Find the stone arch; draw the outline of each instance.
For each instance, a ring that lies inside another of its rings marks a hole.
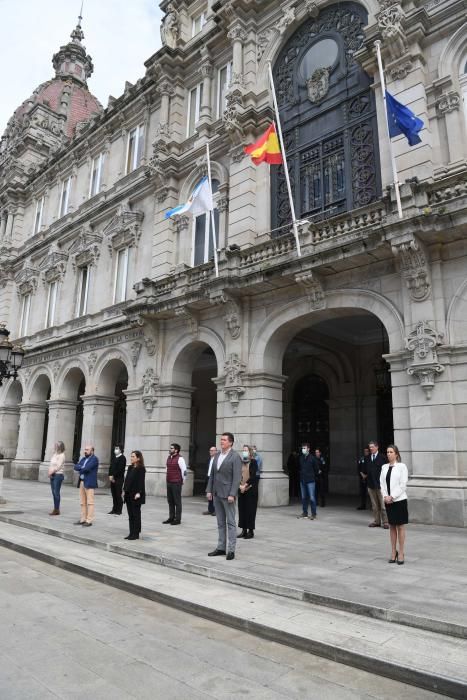
[[[225,362],[225,349],[224,344],[219,335],[210,329],[205,327],[200,327],[196,337],[188,333],[185,334],[179,338],[169,347],[162,365],[161,378],[161,384],[178,384],[184,386],[190,386],[192,371],[197,359],[207,347],[211,348],[216,358],[218,372],[221,372]]]
[[[51,394],[54,385],[53,379],[48,368],[43,366],[36,370],[30,379],[28,385],[28,400],[31,402],[45,402],[50,391]]]
[[[467,279],[460,284],[460,285],[450,302],[447,314],[447,321],[446,325],[447,333],[446,343],[453,345],[458,344],[463,342],[467,342]]]
[[[23,395],[23,388],[21,383],[17,380],[10,380],[5,386],[2,399],[0,406],[0,453],[7,459],[11,459],[15,457],[17,448],[19,425],[20,407]]]
[[[458,79],[463,67],[461,63],[467,54],[467,23],[464,23],[453,35],[449,40],[443,50],[439,59],[438,68],[438,74],[439,78],[449,78],[453,79],[454,84],[458,84]]]
[[[333,364],[325,361],[321,358],[315,358],[313,361],[313,373],[322,378],[328,385],[330,394],[335,393],[337,386],[343,379],[344,374],[342,366],[342,358],[334,354],[334,359],[338,361]],[[288,379],[288,393],[292,395],[298,382],[311,372],[299,363],[295,370],[287,375]]]
[[[88,379],[88,374],[87,369],[80,358],[75,358],[72,363],[66,365],[62,368],[58,377],[57,376],[56,391],[57,398],[69,400],[75,400],[77,395],[78,389],[83,379],[87,385]]]
[[[193,169],[187,176],[182,183],[180,187],[180,203],[183,203],[187,201],[194,188],[205,173],[203,164],[200,164]],[[211,160],[211,177],[218,180],[220,184],[219,186],[221,190],[227,186],[229,181],[229,173],[226,167],[220,162]]]
[[[357,309],[362,309],[375,315],[383,324],[388,335],[390,352],[394,352],[404,349],[404,325],[401,315],[392,303],[380,295],[370,290],[359,290],[349,289],[330,291],[325,294],[327,304],[326,309],[311,312],[306,298],[288,303],[268,316],[256,333],[250,349],[250,371],[267,371],[280,375],[282,371],[282,359],[286,348],[292,336],[304,329],[330,317],[339,317],[344,311],[353,312]]]
[[[117,349],[110,349],[105,352],[98,358],[90,379],[94,381],[96,392],[100,394],[106,394],[109,385],[111,388],[111,394],[113,394],[112,382],[114,378],[114,373],[118,377],[119,370],[116,369],[119,363],[125,366],[128,376],[128,383],[135,378],[130,357],[123,348]]]
[[[18,377],[17,381],[12,379],[7,382],[3,388],[2,395],[2,399],[0,403],[1,406],[16,406],[21,403],[23,395],[23,387],[21,382]]]
[[[309,16],[304,3],[300,3],[296,11],[295,20],[288,25],[286,29],[282,34],[274,27],[270,28],[272,34],[269,38],[264,51],[258,64],[256,83],[256,94],[266,91],[270,92],[268,69],[268,61],[274,64],[282,49],[294,33]],[[376,14],[381,10],[377,0],[355,0],[358,4],[365,8],[368,14],[368,25],[374,23]],[[331,0],[320,5],[318,10],[322,11],[325,7],[337,4],[336,0]]]

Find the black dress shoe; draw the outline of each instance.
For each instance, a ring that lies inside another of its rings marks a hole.
[[[170,518],[168,518],[168,519],[162,522],[162,524],[172,524],[173,520]]]
[[[209,553],[208,552],[208,556],[213,557],[213,556],[217,556],[226,555],[226,551],[224,550],[223,550],[216,549]]]
[[[139,539],[139,535],[134,535],[136,536],[130,536],[126,539],[131,540],[137,540]]]
[[[83,525],[84,523],[84,521],[77,521],[72,524],[76,525]]]
[[[109,514],[116,514],[114,510],[112,510],[107,513]]]
[[[92,526],[92,523],[84,522],[82,524],[83,527],[88,527]]]
[[[233,560],[235,557],[235,553],[233,552],[228,552],[226,556],[226,560]]]
[[[130,539],[130,535],[127,536],[123,538],[125,539],[126,540]]]
[[[237,539],[242,538],[246,538],[247,534],[247,530],[245,529],[243,529],[240,534],[237,535]]]
[[[245,539],[249,539],[254,537],[254,531],[250,530],[246,533],[244,537]]]
[[[169,523],[172,525],[180,525],[181,523],[181,521],[179,520],[174,520]]]

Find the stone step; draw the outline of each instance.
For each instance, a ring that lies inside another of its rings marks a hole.
[[[108,551],[66,538],[51,537],[29,528],[23,528],[3,522],[0,531],[0,545],[101,582],[237,629],[386,677],[454,698],[465,699],[467,695],[467,641],[386,621],[372,619],[342,610],[336,610],[264,591],[243,588],[224,581],[203,578],[186,572],[155,565],[145,557],[137,562],[112,551]],[[139,541],[132,543],[137,549]]]
[[[161,552],[155,553],[145,550],[144,540],[139,541],[138,550],[131,546],[116,544],[93,537],[94,527],[86,531],[86,536],[54,527],[42,525],[18,517],[22,511],[12,511],[8,513],[4,511],[0,515],[0,521],[51,536],[86,545],[123,556],[146,561],[163,567],[236,585],[253,590],[257,590],[319,606],[326,607],[374,619],[381,620],[463,639],[467,638],[467,626],[381,606],[370,605],[333,596],[327,596],[302,587],[281,584],[264,577],[259,577],[247,572],[238,571],[231,565],[227,570],[204,564],[198,560],[187,557],[181,558]]]

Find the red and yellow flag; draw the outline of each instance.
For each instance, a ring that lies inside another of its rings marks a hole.
[[[263,162],[271,164],[282,164],[283,160],[276,130],[276,128],[274,121],[262,136],[254,143],[245,147],[244,150],[247,155],[250,155],[254,164],[258,165]]]

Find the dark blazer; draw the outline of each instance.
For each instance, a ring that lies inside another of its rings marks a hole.
[[[130,499],[130,500],[134,501],[134,496],[138,493],[140,493],[140,498],[135,501],[143,505],[145,502],[145,475],[146,471],[144,466],[136,467],[130,464],[127,471],[123,488],[125,496],[125,502]]]
[[[113,476],[116,479],[123,479],[125,474],[126,461],[126,457],[122,454],[117,457],[114,455],[112,456],[110,465],[109,470],[109,476]]]
[[[367,484],[368,488],[373,489],[380,489],[380,478],[382,466],[388,461],[378,452],[373,462],[371,455],[365,459],[365,468],[361,470],[367,474]]]
[[[211,493],[219,498],[223,498],[227,499],[229,496],[236,497],[241,480],[242,462],[239,454],[231,448],[221,465],[218,471],[217,464],[220,453],[215,456],[213,463],[213,467],[209,479],[207,489],[207,493]]]
[[[320,468],[320,464],[317,458],[310,453],[307,455],[300,454],[299,458],[300,474],[300,481],[303,483],[309,483],[318,481]]]
[[[98,488],[97,477],[99,462],[99,460],[94,454],[89,457],[82,456],[78,464],[74,465],[74,470],[80,473],[80,481],[82,480],[85,488]],[[81,479],[82,474],[85,479]]]

